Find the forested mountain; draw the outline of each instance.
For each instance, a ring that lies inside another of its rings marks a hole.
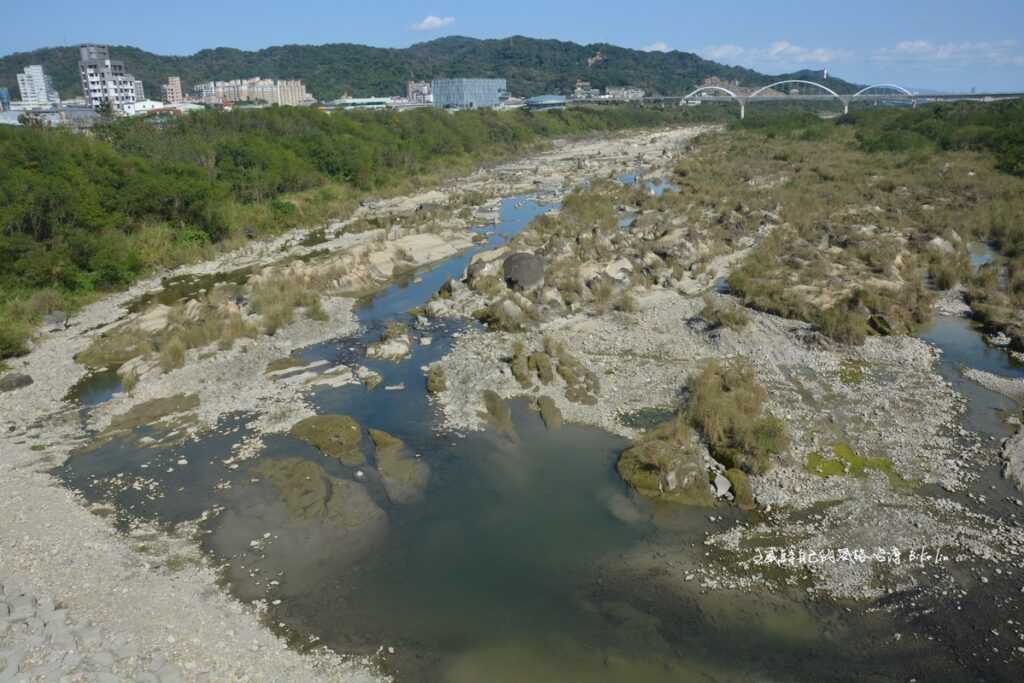
[[[314,96],[325,101],[349,92],[353,96],[401,94],[406,80],[447,77],[486,76],[507,78],[514,96],[571,92],[576,79],[588,80],[597,88],[613,85],[636,85],[656,94],[683,95],[709,76],[738,81],[744,85],[760,85],[785,77],[821,80],[820,70],[770,76],[746,68],[726,66],[686,52],[647,52],[602,44],[581,45],[569,42],[515,36],[502,39],[483,40],[461,37],[447,37],[401,49],[378,48],[351,44],[287,45],[252,51],[224,48],[207,49],[190,56],[161,56],[130,46],[111,46],[114,58],[124,61],[129,71],[144,82],[149,97],[159,96],[159,86],[168,75],[181,75],[186,89],[200,81],[258,76],[274,78],[302,78]],[[29,64],[41,64],[52,77],[63,97],[81,96],[77,66],[78,47],[41,48],[0,58],[0,84],[17,94],[15,74]],[[827,85],[839,92],[851,92],[854,85],[831,77]]]

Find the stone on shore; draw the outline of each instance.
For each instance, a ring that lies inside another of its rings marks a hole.
[[[26,387],[33,384],[33,380],[29,375],[18,373],[10,373],[0,378],[0,392],[7,392]]]

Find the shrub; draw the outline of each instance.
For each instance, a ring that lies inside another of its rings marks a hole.
[[[29,325],[15,321],[5,321],[0,327],[0,359],[24,355],[29,352],[28,343],[31,334],[31,329]]]
[[[749,317],[743,308],[730,301],[723,299],[716,299],[709,295],[704,295],[704,305],[699,315],[713,328],[724,327],[737,331],[743,329],[749,322]]]
[[[745,359],[737,358],[723,365],[714,359],[708,360],[688,384],[689,395],[685,413],[690,423],[701,432],[713,457],[726,466],[738,468],[748,473],[761,473],[771,465],[770,456],[780,453],[788,446],[789,440],[784,423],[773,415],[762,412],[768,391],[758,382],[753,366]]]
[[[428,369],[426,382],[427,388],[427,392],[431,395],[437,395],[447,389],[447,380],[445,370],[440,366],[434,365]]]
[[[159,364],[164,372],[169,372],[184,366],[186,356],[188,348],[187,344],[178,336],[174,336],[160,348]]]

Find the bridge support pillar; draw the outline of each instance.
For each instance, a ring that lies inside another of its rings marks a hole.
[[[746,103],[742,100],[739,102],[740,106],[740,116],[741,120],[745,120],[745,107]]]

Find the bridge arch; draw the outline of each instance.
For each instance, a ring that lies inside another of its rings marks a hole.
[[[762,93],[777,86],[789,84],[802,84],[816,87],[824,91],[839,100],[843,107],[843,113],[847,115],[849,107],[849,99],[842,96],[833,90],[819,83],[805,80],[793,79],[789,79],[769,84],[758,89],[748,96],[751,99],[755,98]]]
[[[814,86],[824,91],[842,101],[843,99],[838,93],[824,85],[811,81],[791,79],[781,81],[767,85],[753,92],[749,97],[753,98],[766,91],[780,85],[791,84],[802,84]]]
[[[699,93],[706,91],[717,91],[725,93],[736,101],[740,105],[741,113],[741,119],[745,117],[745,103],[744,98],[742,98],[730,90],[719,86],[702,86],[682,98],[681,103],[684,103],[692,97]]]
[[[914,97],[914,94],[905,88],[901,86],[893,84],[877,84],[866,87],[855,93],[854,93],[852,97],[858,97],[871,90],[882,88],[886,88],[900,91],[902,93],[910,97]]]

